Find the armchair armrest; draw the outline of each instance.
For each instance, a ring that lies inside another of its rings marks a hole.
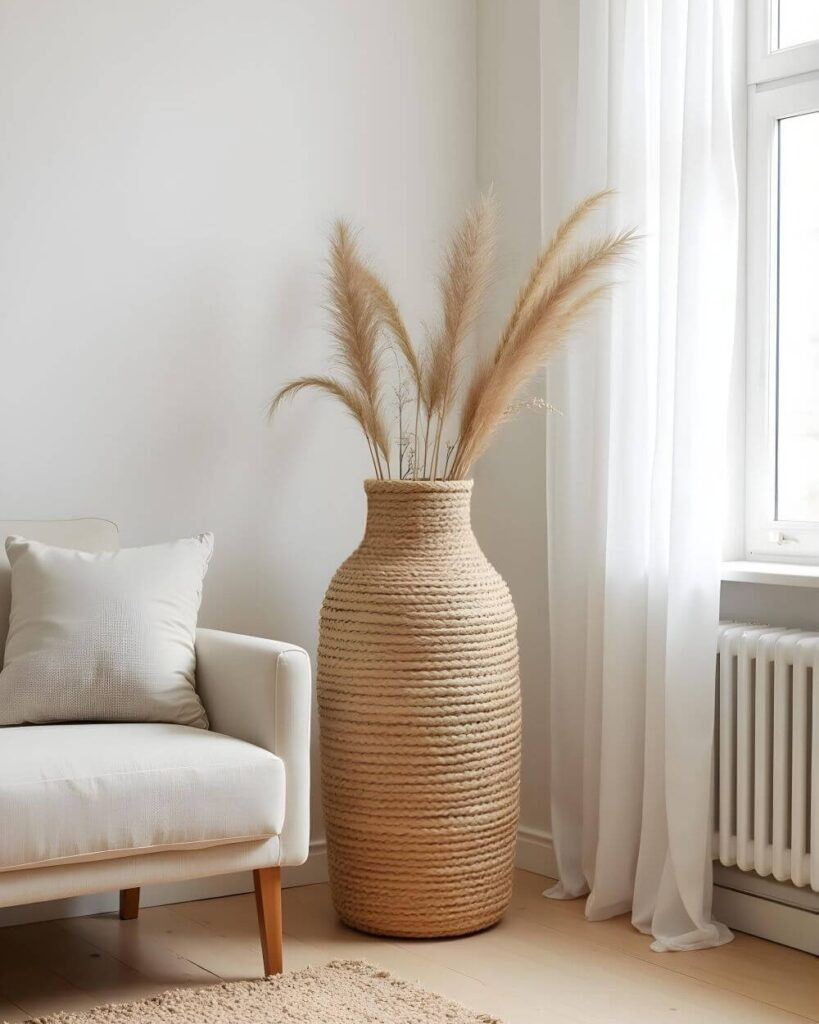
[[[196,630],[197,688],[213,729],[271,751],[284,761],[286,785],[284,825],[281,838],[281,864],[301,864],[306,860],[309,848],[311,675],[309,658],[304,649],[271,640],[202,628]]]

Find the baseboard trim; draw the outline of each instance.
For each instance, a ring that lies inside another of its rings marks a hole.
[[[723,922],[731,928],[819,956],[819,915],[813,911],[778,902],[771,899],[716,885],[713,890],[713,912],[715,919]]]
[[[519,828],[516,847],[515,866],[521,869],[528,871],[550,878],[557,878],[557,864],[552,837],[546,830],[524,827]]]
[[[739,883],[728,872],[716,865],[717,880],[727,884],[714,884],[713,914],[715,918],[725,923],[731,928],[819,956],[819,913],[815,908],[816,894],[802,890],[782,895],[783,886],[742,873],[741,884],[747,888],[758,888],[758,892],[739,891],[736,887]],[[515,862],[518,868],[551,878],[558,878],[557,865],[552,836],[545,830],[521,827],[518,833]],[[797,898],[803,905],[797,906],[787,900]]]
[[[165,885],[148,886],[142,889],[139,902],[143,908],[247,893],[253,890],[252,872],[238,872],[230,874],[201,878]],[[118,911],[118,893],[109,892],[10,907],[0,908],[0,927]],[[325,839],[311,841],[308,859],[303,865],[283,868],[282,883],[285,888],[319,883],[327,880],[327,856]]]

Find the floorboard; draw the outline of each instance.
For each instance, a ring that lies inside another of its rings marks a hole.
[[[819,958],[744,935],[720,949],[684,954],[652,954],[648,938],[636,932],[625,917],[591,924],[584,919],[582,901],[560,902],[543,899],[544,878],[518,871],[513,902],[505,919],[495,928],[474,937],[434,942],[387,940],[356,933],[337,922],[326,884],[284,890],[285,966],[288,971],[338,958],[365,959],[475,1009],[513,1024],[652,1024],[666,1020],[702,1024],[785,1024],[819,1020]],[[122,922],[113,914],[0,928],[0,1019],[15,1024],[32,1016],[142,998],[173,987],[202,985],[260,975],[262,967],[253,896],[249,894],[141,910],[139,920]]]

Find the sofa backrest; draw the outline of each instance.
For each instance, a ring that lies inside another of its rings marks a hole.
[[[5,549],[6,536],[17,535],[55,546],[93,552],[115,550],[119,547],[117,526],[113,522],[96,518],[78,518],[59,520],[0,520],[0,663],[1,667],[8,630],[11,599],[10,568]]]

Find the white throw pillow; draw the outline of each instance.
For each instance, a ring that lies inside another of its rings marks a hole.
[[[212,534],[203,534],[197,537],[143,548],[124,549],[98,554],[59,548],[18,537],[8,537],[5,545],[11,567],[12,601],[9,632],[0,679],[0,726],[57,722],[162,722],[208,728],[207,716],[195,690],[195,633],[203,582],[213,548]]]

